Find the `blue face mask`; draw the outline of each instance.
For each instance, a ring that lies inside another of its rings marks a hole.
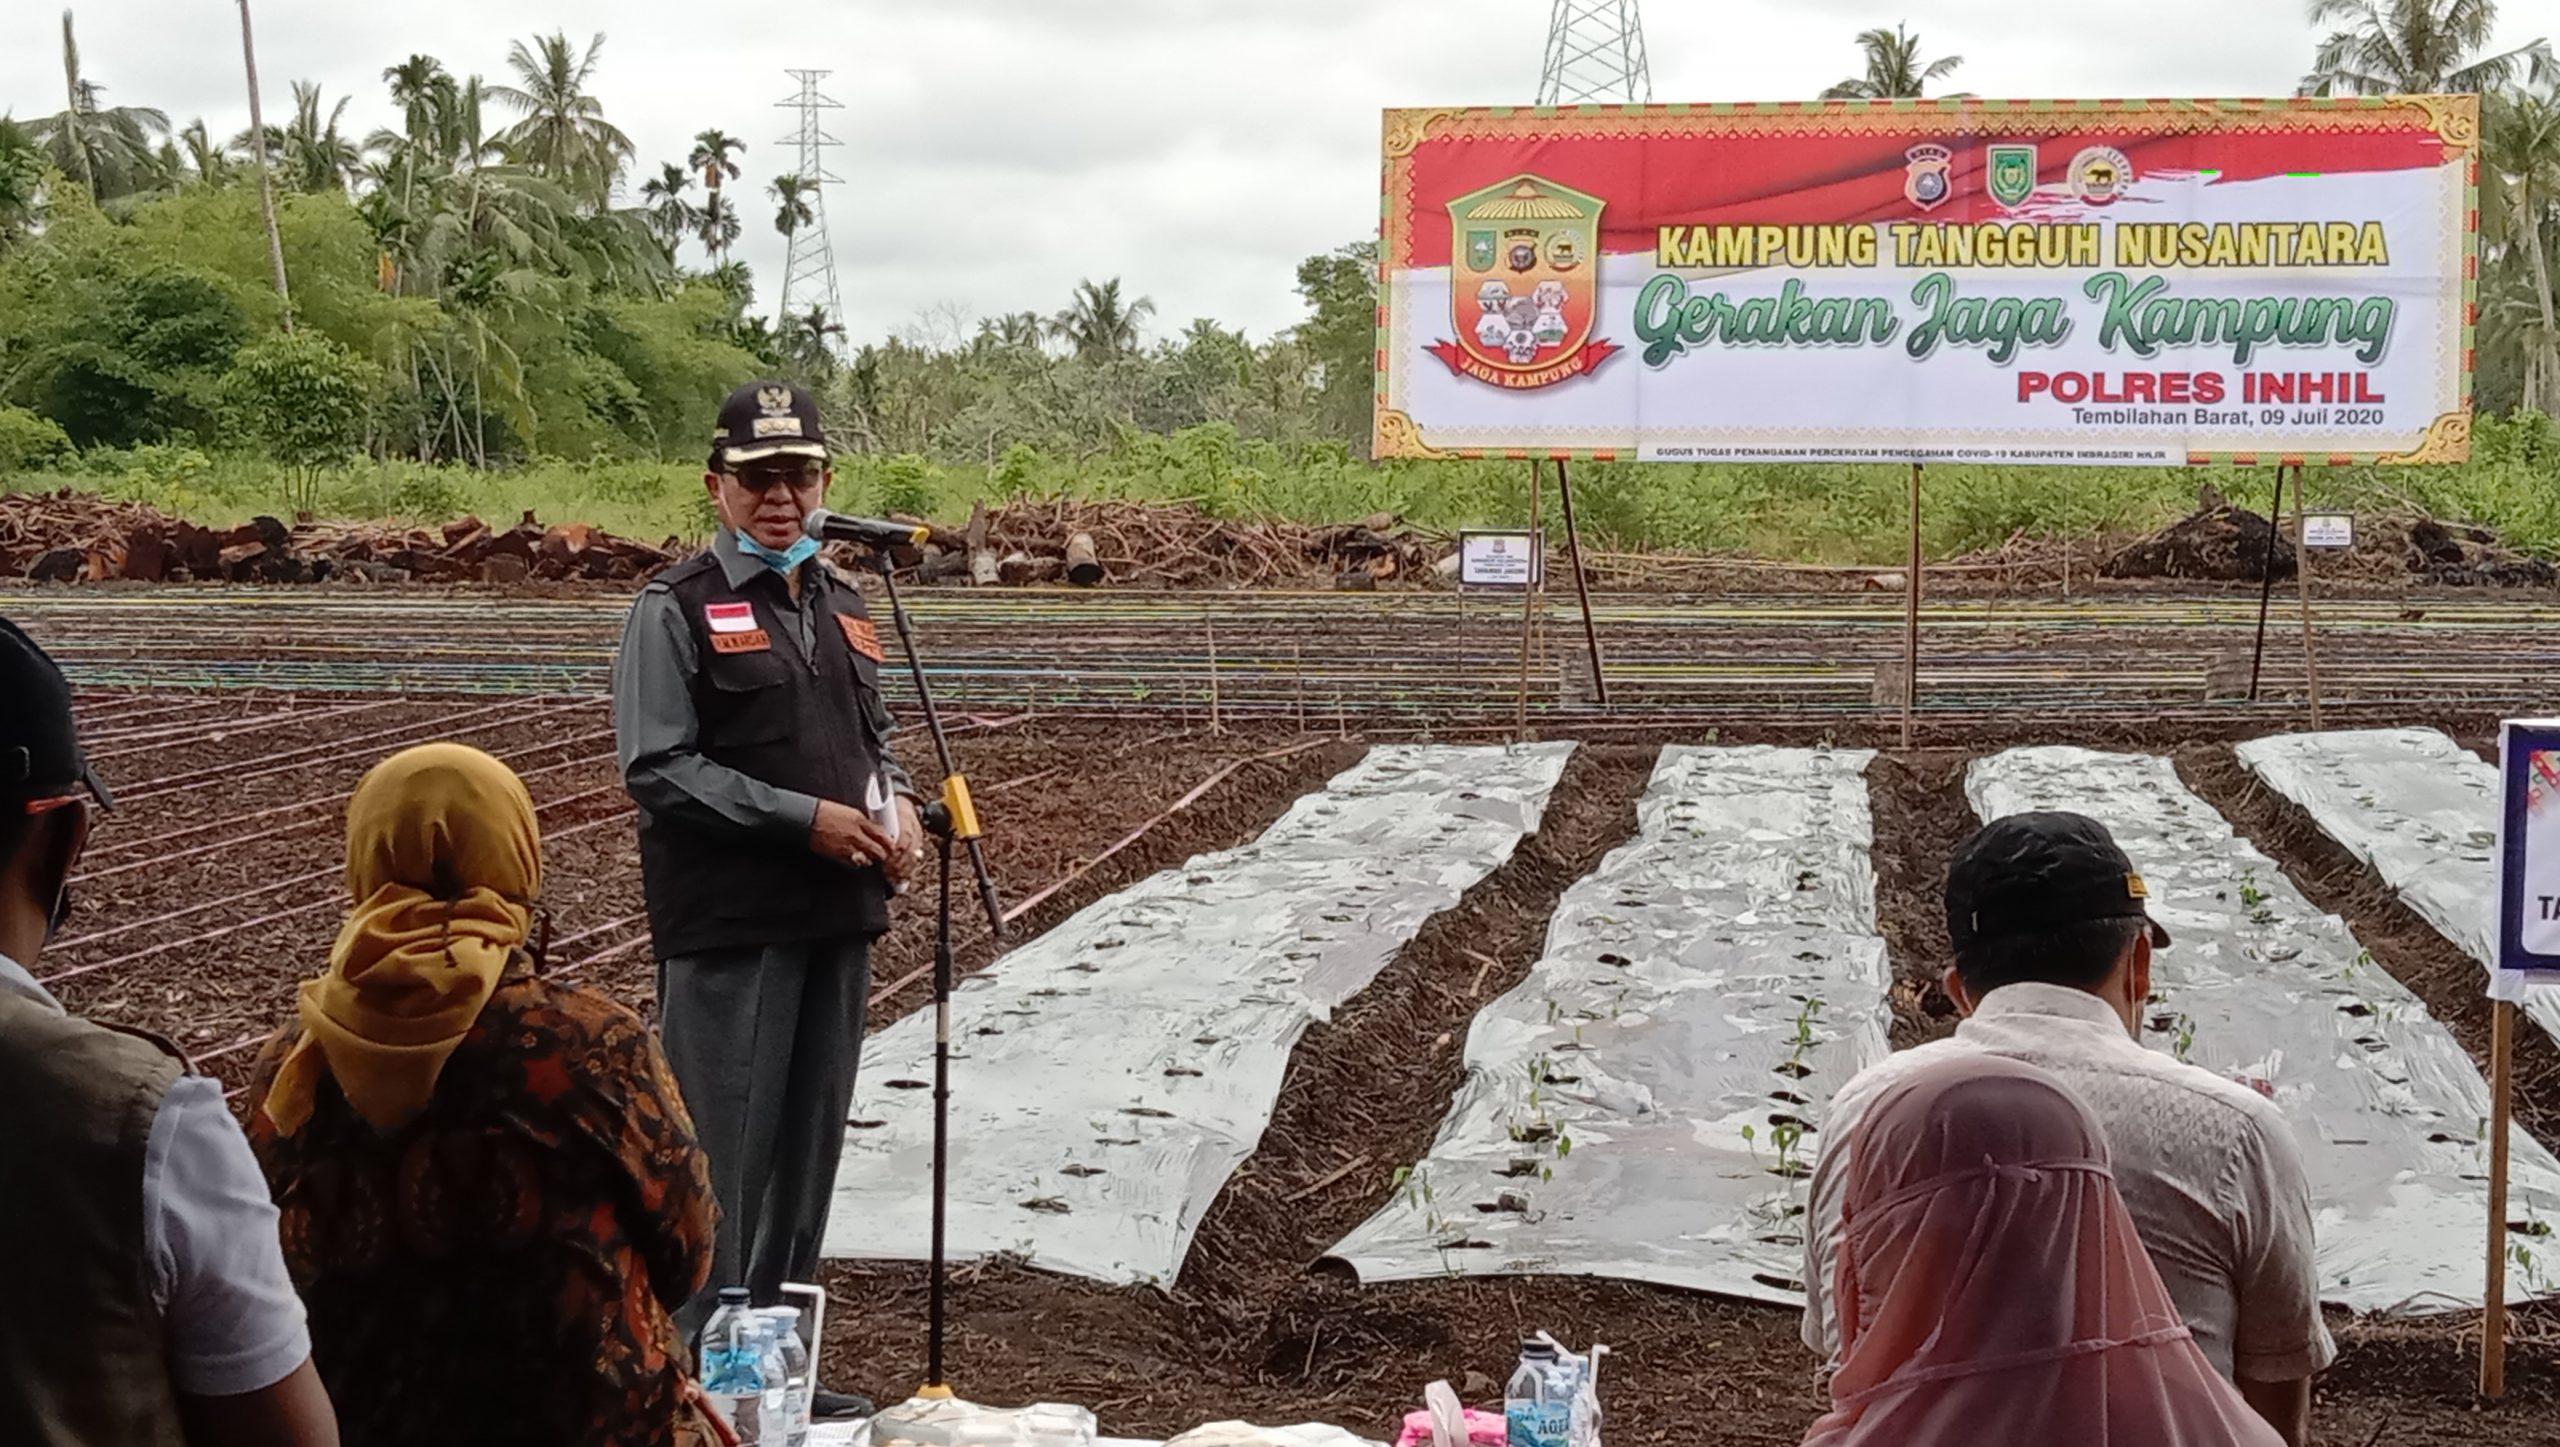
[[[735,534],[741,552],[786,576],[795,572],[819,552],[818,540],[804,537],[795,542],[789,549],[778,552],[762,545],[742,531]]]

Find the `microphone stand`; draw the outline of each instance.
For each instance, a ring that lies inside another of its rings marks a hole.
[[[942,774],[940,796],[919,812],[925,828],[935,837],[938,861],[936,937],[934,955],[935,1057],[929,1295],[928,1375],[917,1397],[948,1400],[953,1395],[945,1377],[947,1255],[946,1248],[949,1078],[953,976],[952,926],[953,912],[952,873],[954,843],[965,844],[993,941],[1003,940],[1004,922],[995,884],[983,853],[983,834],[965,776],[958,769],[929,687],[912,625],[894,581],[894,562],[885,549],[872,547],[869,554],[884,583],[894,626],[902,646]]]

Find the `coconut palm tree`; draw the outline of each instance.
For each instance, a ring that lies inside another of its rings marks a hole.
[[[403,135],[413,143],[425,146],[434,133],[440,110],[450,93],[454,81],[435,57],[415,53],[406,60],[385,69],[382,74],[389,87],[392,102],[403,110]]]
[[[2555,308],[2551,245],[2560,227],[2560,90],[2548,88],[2491,97],[2484,125],[2480,194],[2484,238],[2492,249],[2490,274],[2484,278],[2486,329],[2514,338],[2525,350],[2523,404],[2550,415],[2560,415],[2560,308]]]
[[[269,255],[272,283],[280,301],[280,328],[289,336],[294,328],[289,286],[273,195],[272,173],[263,144],[253,150],[259,189],[261,217]],[[237,0],[241,26],[244,71],[252,131],[263,141],[265,130],[249,0]]]
[[[498,138],[509,156],[535,173],[551,179],[594,208],[605,208],[635,150],[628,136],[604,119],[602,103],[587,91],[600,58],[604,35],[596,34],[582,55],[559,33],[536,37],[531,48],[519,40],[510,47],[509,64],[518,84],[490,87],[489,94],[519,112],[523,118]]]
[[[706,189],[712,192],[720,191],[725,180],[737,180],[743,173],[732,157],[746,149],[745,143],[715,128],[698,133],[687,163],[702,175]]]
[[[811,203],[817,186],[796,175],[784,175],[775,179],[769,187],[769,193],[779,206],[775,223],[777,229],[788,242],[800,228],[814,221],[816,215]]]
[[[295,116],[278,140],[276,150],[281,156],[287,185],[307,193],[344,192],[363,169],[359,150],[339,129],[350,100],[342,97],[322,120],[323,93],[316,82],[295,81],[292,86]]]
[[[185,173],[195,184],[211,189],[223,189],[236,178],[238,167],[231,155],[211,139],[206,122],[200,117],[178,132],[177,141]]]
[[[53,165],[101,202],[152,188],[158,181],[157,143],[170,134],[167,114],[149,107],[104,107],[99,103],[104,88],[82,74],[71,10],[62,16],[62,54],[67,104],[62,113],[33,122],[27,129],[34,140],[44,147]]]
[[[2547,41],[2539,39],[2500,54],[2480,57],[2496,30],[2497,0],[2313,0],[2309,14],[2314,26],[2341,22],[2318,46],[2311,73],[2302,81],[2301,93],[2310,96],[2487,92],[2510,84],[2521,70],[2536,84],[2553,76],[2553,57]]]
[[[788,316],[785,320],[783,341],[794,356],[806,369],[823,379],[831,375],[835,366],[834,343],[847,335],[846,328],[822,306],[813,305],[807,312]]]
[[[1050,335],[1067,343],[1078,358],[1089,361],[1108,361],[1135,351],[1140,344],[1140,323],[1155,312],[1155,304],[1147,297],[1123,300],[1120,279],[1114,278],[1098,284],[1090,280],[1080,281],[1069,306],[1052,317],[1047,324]]]
[[[683,196],[692,184],[692,174],[676,163],[663,163],[660,174],[642,185],[642,195],[651,232],[671,256],[677,246],[696,224],[697,211]]]
[[[729,249],[742,235],[742,225],[735,208],[715,189],[695,214],[695,233],[707,252],[724,263]]]
[[[1949,76],[1963,64],[1962,56],[1947,56],[1923,65],[1920,55],[1920,38],[1899,23],[1893,30],[1874,29],[1861,33],[1855,42],[1865,54],[1865,75],[1841,81],[1822,92],[1822,99],[1913,99],[1925,97],[1928,86]]]

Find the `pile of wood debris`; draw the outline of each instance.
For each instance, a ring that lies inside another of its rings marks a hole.
[[[1451,573],[1452,539],[1401,525],[1392,514],[1379,513],[1349,525],[1311,526],[1265,519],[1245,522],[1214,517],[1191,505],[1124,502],[1022,501],[990,509],[980,504],[963,527],[951,528],[900,516],[930,530],[924,545],[895,550],[898,568],[927,584],[994,586],[1056,583],[1169,589],[1310,587],[1367,590],[1389,583],[1432,585]]]
[[[68,491],[0,495],[0,577],[23,577],[39,582],[176,581],[300,584],[329,581],[453,583],[641,579],[683,555],[674,540],[659,548],[637,543],[576,523],[543,526],[529,511],[515,526],[500,531],[468,516],[430,531],[369,523],[317,523],[290,527],[273,517],[259,517],[228,530],[210,530],[138,503],[116,503],[91,494]]]

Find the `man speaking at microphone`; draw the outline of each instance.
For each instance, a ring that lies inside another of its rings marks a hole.
[[[778,1303],[783,1282],[814,1280],[863,1037],[871,943],[888,928],[890,901],[925,845],[911,784],[887,751],[891,722],[881,694],[882,639],[857,589],[820,561],[803,523],[822,503],[832,475],[817,404],[796,385],[769,380],[738,388],[721,410],[704,481],[720,522],[710,550],[665,572],[639,594],[626,624],[614,675],[615,724],[625,785],[635,802],[665,1050],[708,1157],[721,1214],[710,1286],[676,1316],[688,1339],[704,1324],[721,1285],[746,1285],[759,1305]]]

